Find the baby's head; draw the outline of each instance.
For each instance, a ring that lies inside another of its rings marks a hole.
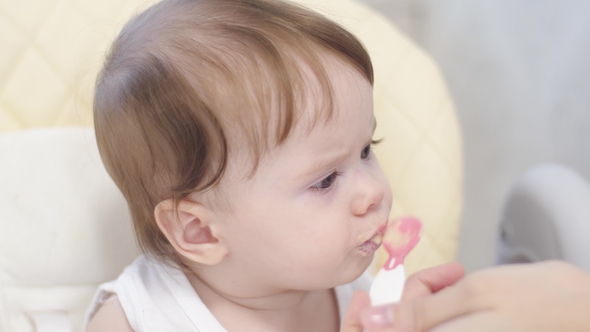
[[[289,3],[269,0],[173,0],[159,3],[130,21],[115,41],[97,82],[94,106],[97,141],[105,165],[129,203],[139,244],[143,250],[161,259],[214,268],[212,274],[251,271],[239,277],[258,281],[259,273],[293,273],[281,263],[310,265],[299,267],[348,276],[305,286],[310,288],[341,282],[367,266],[375,247],[375,233],[386,222],[391,202],[389,188],[370,149],[375,122],[372,111],[372,66],[368,55],[357,39],[339,26],[319,15]],[[310,260],[309,254],[330,256],[334,264]],[[288,284],[291,277],[286,275],[283,281]]]

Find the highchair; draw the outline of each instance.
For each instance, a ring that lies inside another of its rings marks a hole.
[[[128,18],[153,2],[144,0],[21,0],[17,1],[1,0],[0,5],[0,159],[0,332],[27,332],[80,331],[85,310],[98,284],[115,278],[138,254],[125,201],[103,168],[94,140],[91,110],[94,80],[110,43]],[[339,22],[360,38],[369,50],[375,69],[375,111],[378,125],[375,137],[385,139],[375,150],[382,167],[392,186],[394,201],[392,215],[413,214],[423,221],[426,230],[422,240],[405,262],[408,272],[455,260],[462,200],[462,156],[461,137],[456,114],[440,73],[433,61],[379,14],[352,0],[303,0],[305,4]],[[376,266],[383,262],[383,253],[376,258]]]

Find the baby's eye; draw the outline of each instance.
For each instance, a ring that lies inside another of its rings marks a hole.
[[[372,140],[370,144],[369,144],[362,150],[361,155],[361,159],[367,159],[369,156],[371,151],[371,147],[376,145],[380,143],[381,141],[381,139],[377,140]]]
[[[361,159],[367,159],[371,151],[371,145],[369,144],[362,150],[361,155]]]
[[[338,176],[342,175],[341,174],[340,172],[334,171],[334,172],[316,184],[312,186],[312,189],[319,191],[330,189],[334,184]]]

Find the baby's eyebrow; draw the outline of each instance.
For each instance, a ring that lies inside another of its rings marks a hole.
[[[337,164],[348,157],[349,153],[348,151],[342,151],[328,158],[323,159],[309,167],[302,175],[301,177],[307,177],[312,175],[320,170],[324,169],[328,166]]]
[[[333,154],[332,156],[323,159],[316,163],[315,163],[299,176],[297,177],[304,178],[310,176],[328,166],[337,164],[348,157],[349,151],[344,150]],[[371,138],[375,131],[377,126],[376,120],[373,116],[373,126]]]

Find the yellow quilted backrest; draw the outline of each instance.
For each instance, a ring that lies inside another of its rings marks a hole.
[[[462,164],[461,139],[455,112],[438,69],[429,58],[381,16],[364,6],[349,0],[301,0],[307,5],[335,19],[357,35],[366,45],[374,62],[375,72],[375,109],[378,123],[377,136],[386,139],[375,151],[392,186],[395,200],[393,215],[412,213],[422,219],[425,224],[425,233],[422,241],[408,259],[407,268],[411,271],[456,259],[457,236],[461,211]],[[54,126],[92,125],[91,105],[94,80],[109,44],[127,19],[154,1],[138,0],[0,0],[0,7],[0,129],[0,133],[35,127]]]
[[[149,1],[55,0],[21,0],[17,1],[4,0],[0,1],[0,36],[3,47],[0,56],[0,132],[36,127],[51,126],[92,125],[91,110],[94,80],[110,43],[126,20],[140,9],[148,6]]]

